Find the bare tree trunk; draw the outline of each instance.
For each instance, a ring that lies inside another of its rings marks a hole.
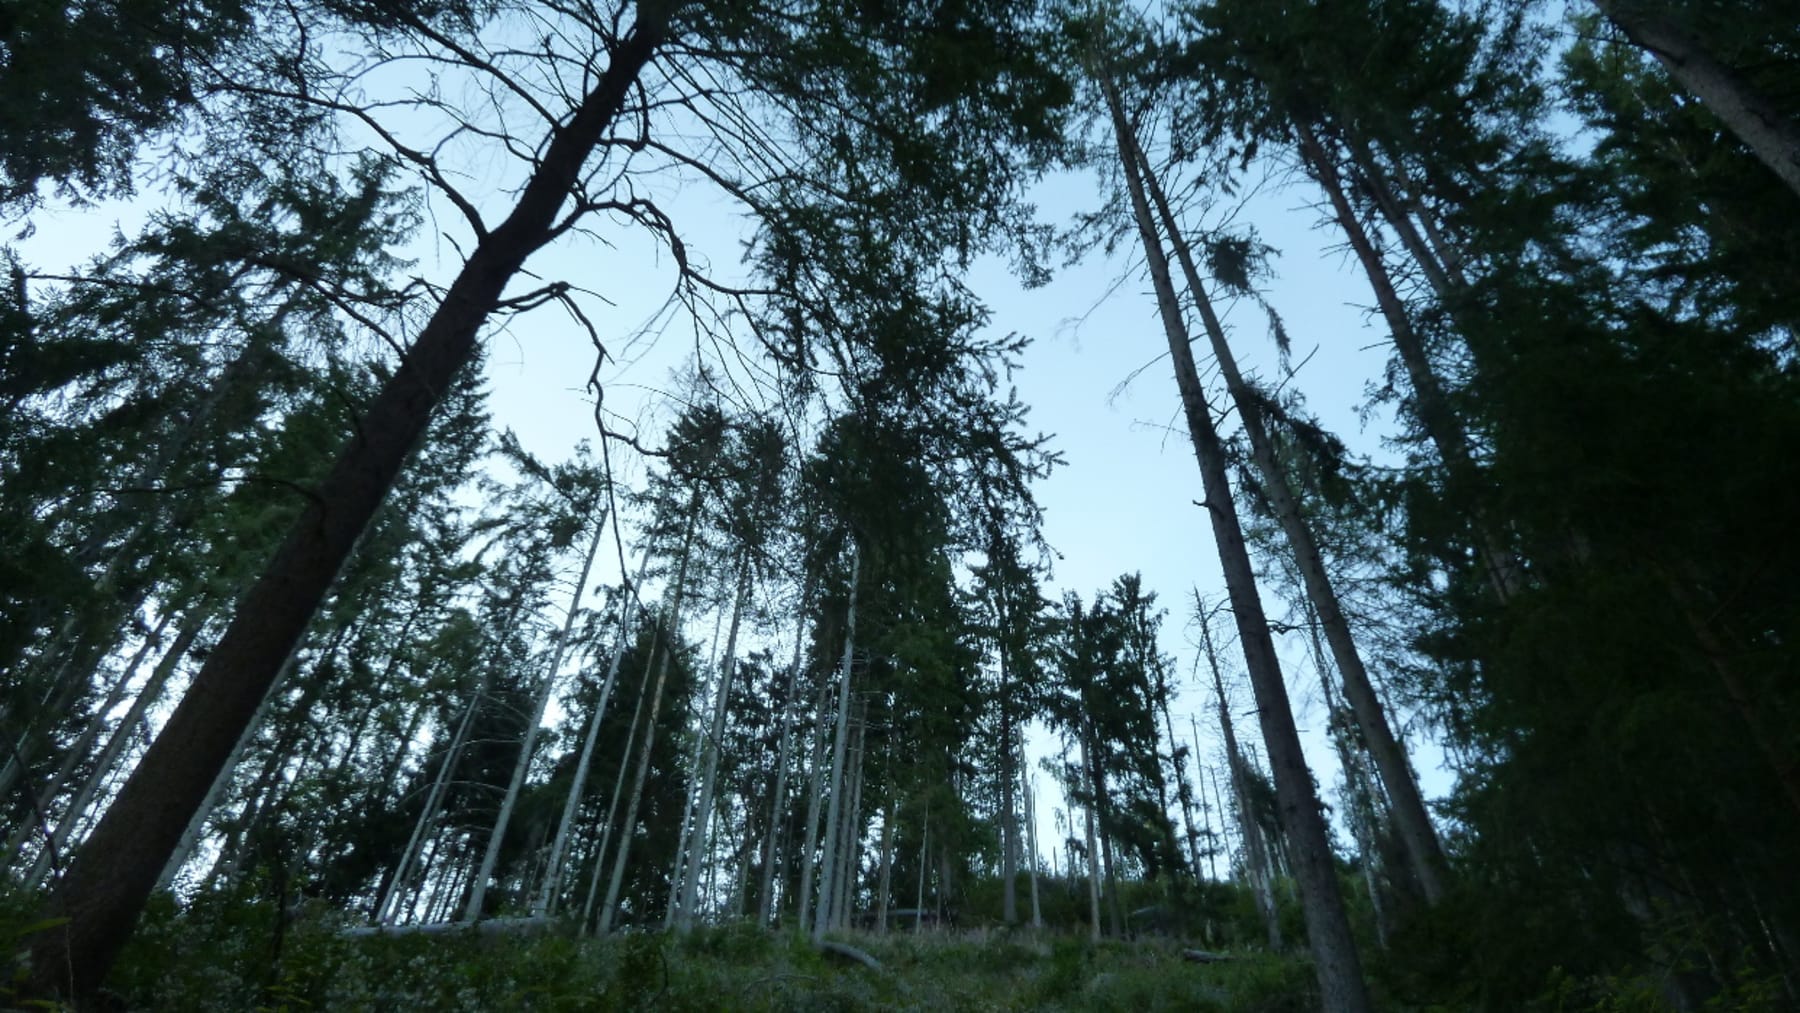
[[[1239,819],[1239,832],[1245,856],[1245,866],[1259,910],[1263,915],[1270,951],[1279,952],[1284,949],[1279,914],[1273,887],[1274,871],[1270,855],[1250,801],[1246,783],[1246,764],[1239,747],[1220,668],[1211,637],[1209,617],[1201,610],[1200,622],[1203,648],[1213,677],[1222,737],[1225,745],[1230,782]]]
[[[880,868],[877,898],[876,932],[885,935],[888,930],[888,915],[892,878],[895,802],[890,797],[883,815],[883,827],[880,848]]]
[[[773,890],[777,845],[784,822],[782,818],[785,807],[788,770],[791,761],[793,713],[797,679],[802,660],[806,626],[805,621],[811,601],[812,587],[810,577],[802,591],[794,654],[788,673],[786,693],[783,700],[781,733],[766,848],[763,861],[758,914],[758,927],[768,928],[773,908]]]
[[[506,832],[529,769],[536,738],[552,695],[593,563],[603,542],[606,515],[603,509],[594,527],[594,533],[570,598],[564,622],[558,632],[530,719],[527,724],[509,783],[487,843],[463,917],[463,921],[474,922],[480,919],[487,889],[496,867]]]
[[[385,923],[397,917],[398,900],[405,888],[413,866],[419,864],[427,837],[427,830],[435,819],[447,793],[451,777],[476,714],[484,699],[491,677],[491,670],[484,665],[482,681],[466,707],[447,746],[437,773],[392,878],[388,892],[377,905],[374,921],[378,924]]]
[[[1089,804],[1084,807],[1086,838],[1090,928],[1090,940],[1096,944],[1102,937],[1101,924],[1099,846],[1095,824],[1096,788],[1092,781],[1086,736],[1081,737],[1081,768],[1088,781]]]
[[[633,786],[629,795],[624,817],[619,826],[619,840],[606,896],[600,913],[599,934],[609,933],[617,911],[617,907],[636,827],[637,814],[649,773],[668,669],[679,644],[681,608],[698,514],[701,489],[697,484],[688,504],[688,522],[666,622],[658,634],[662,650],[644,731],[644,740],[639,752]]]
[[[813,923],[812,900],[816,891],[814,883],[817,864],[816,847],[817,843],[819,814],[823,801],[826,743],[831,727],[825,720],[829,698],[830,682],[823,682],[814,709],[817,726],[815,730],[809,779],[809,798],[802,849],[802,866],[796,919],[803,934],[809,934]]]
[[[826,837],[823,847],[823,874],[811,938],[818,942],[828,928],[832,902],[833,871],[837,854],[840,812],[842,808],[851,690],[857,595],[860,571],[860,553],[853,541],[850,549],[852,564],[846,620],[845,647],[840,679],[826,824]]]
[[[1154,227],[1140,176],[1136,140],[1111,81],[1102,80],[1134,209],[1174,365],[1190,435],[1203,478],[1207,509],[1212,523],[1271,762],[1283,826],[1298,855],[1297,872],[1324,1007],[1343,1013],[1364,1013],[1371,1008],[1344,906],[1322,813],[1300,742],[1233,498],[1224,450],[1205,400],[1163,249]]]
[[[1800,197],[1800,127],[1709,52],[1704,43],[1672,19],[1658,16],[1651,5],[1638,0],[1595,0],[1596,7],[1637,45],[1649,51],[1685,89],[1697,96],[1757,158],[1770,168],[1796,195]]]
[[[705,733],[696,729],[693,734],[692,752],[683,769],[685,778],[683,809],[674,861],[668,880],[669,891],[665,907],[664,930],[674,928],[681,904],[685,873],[690,856],[697,848],[691,839],[696,822],[700,790],[700,772],[706,744]],[[715,626],[709,641],[709,655],[701,670],[706,681],[692,699],[704,702],[709,690],[716,688],[717,682],[710,674],[715,671],[720,656],[721,636],[728,610],[720,607],[715,612]]]
[[[704,845],[714,804],[715,785],[736,665],[736,653],[743,609],[749,594],[750,570],[748,552],[739,552],[737,587],[721,667],[712,723],[703,745],[704,767],[692,832],[693,846],[689,851],[676,925],[683,930],[691,928],[697,901],[700,866],[707,850]]]
[[[652,636],[650,654],[647,658],[644,673],[624,747],[621,751],[618,769],[593,859],[594,867],[583,909],[581,923],[583,936],[588,933],[608,850],[613,833],[618,809],[631,768],[630,759],[640,725],[649,689],[651,674],[655,667],[657,638]]]
[[[919,871],[914,913],[915,917],[914,934],[922,932],[926,875],[929,849],[929,809],[924,813],[921,843],[919,855]]]
[[[126,746],[132,741],[134,728],[159,698],[165,686],[211,617],[213,611],[203,603],[189,613],[170,647],[163,655],[126,713],[117,724],[94,760],[92,769],[70,801],[64,816],[58,823],[49,841],[39,851],[25,880],[28,885],[40,884],[60,861],[60,855],[77,828],[86,818],[88,809],[111,775]],[[101,711],[95,719],[105,716]]]
[[[1003,641],[999,651],[1000,760],[998,775],[1001,786],[999,820],[1001,832],[1001,872],[1003,883],[1003,922],[1009,926],[1018,922],[1016,878],[1018,865],[1019,830],[1013,792],[1015,775],[1015,735],[1010,704],[1006,649]]]
[[[638,23],[613,47],[609,64],[569,119],[555,127],[509,217],[481,237],[464,267],[359,424],[329,474],[309,499],[263,573],[245,594],[230,625],[142,761],[78,853],[55,893],[47,914],[70,919],[59,930],[41,934],[33,948],[34,990],[83,1000],[98,988],[180,840],[231,757],[337,575],[429,424],[433,411],[475,352],[479,332],[528,256],[557,235],[556,222],[590,154],[610,128],[631,87],[662,42],[667,12],[661,5],[640,8]]]
[[[1465,430],[1451,409],[1435,371],[1377,249],[1349,201],[1335,163],[1316,134],[1303,122],[1295,123],[1302,157],[1312,174],[1326,194],[1338,223],[1367,277],[1413,391],[1413,412],[1452,475],[1466,478],[1475,466]],[[1472,521],[1476,545],[1493,588],[1503,603],[1524,589],[1521,568],[1484,517],[1477,515]]]
[[[1251,445],[1252,457],[1263,481],[1261,489],[1284,532],[1300,572],[1307,597],[1324,630],[1352,712],[1392,803],[1396,824],[1427,902],[1435,905],[1443,895],[1441,848],[1403,746],[1394,734],[1358,650],[1310,526],[1278,458],[1268,429],[1263,399],[1242,375],[1186,242],[1156,178],[1135,139],[1122,134],[1121,145],[1129,147],[1141,175],[1134,177],[1154,204],[1179,261],[1217,362]]]
[[[1021,766],[1023,801],[1025,810],[1026,828],[1025,833],[1028,852],[1027,858],[1028,862],[1032,919],[1031,924],[1033,928],[1043,928],[1043,923],[1039,892],[1038,871],[1039,860],[1036,833],[1035,793],[1032,788],[1032,780],[1028,771]]]
[[[620,606],[618,645],[609,662],[600,695],[585,731],[582,749],[549,855],[542,889],[532,912],[534,917],[545,916],[554,912],[561,889],[561,867],[569,835],[583,798],[599,730],[606,714],[625,652],[630,642],[632,625],[639,606],[638,595],[651,553],[646,548],[636,579],[624,588],[625,599]]]
[[[1223,840],[1213,830],[1209,813],[1210,804],[1207,795],[1208,768],[1201,759],[1200,748],[1200,737],[1197,716],[1190,714],[1193,737],[1194,758],[1196,766],[1196,783],[1200,797],[1200,812],[1204,828],[1203,833],[1209,840],[1207,856],[1210,878],[1218,882],[1217,855]]]

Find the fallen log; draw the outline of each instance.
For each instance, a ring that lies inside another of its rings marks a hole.
[[[511,933],[528,933],[547,930],[551,924],[551,919],[543,917],[488,918],[478,922],[421,923],[400,925],[353,926],[342,930],[339,935],[351,938],[410,935],[433,935],[460,932],[472,932],[484,935],[495,935]]]
[[[821,940],[816,945],[823,955],[836,957],[845,961],[858,963],[877,971],[883,970],[881,963],[868,953],[844,943],[828,940]]]
[[[1198,949],[1183,949],[1182,956],[1185,960],[1198,963],[1209,963],[1226,962],[1234,959],[1228,954],[1224,954]]]

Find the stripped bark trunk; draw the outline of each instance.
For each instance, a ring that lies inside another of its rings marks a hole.
[[[1027,847],[1032,918],[1031,924],[1033,928],[1043,928],[1043,922],[1039,891],[1038,868],[1039,863],[1036,831],[1035,793],[1032,789],[1032,780],[1021,764],[1022,786],[1026,824],[1025,832]]]
[[[860,555],[853,541],[851,548],[851,569],[846,619],[845,646],[839,685],[830,786],[822,867],[824,871],[812,932],[816,944],[827,930],[832,904],[833,870],[837,856],[839,821],[843,805],[844,771],[846,757],[854,648],[856,607],[860,570]]]
[[[1278,909],[1273,888],[1274,873],[1269,852],[1250,802],[1246,782],[1246,764],[1238,744],[1221,673],[1206,617],[1202,611],[1201,625],[1202,645],[1213,677],[1221,732],[1227,754],[1228,778],[1233,791],[1233,801],[1239,817],[1239,834],[1244,852],[1245,870],[1251,881],[1252,891],[1263,919],[1270,949],[1276,953],[1284,949]]]
[[[594,533],[570,597],[563,624],[559,630],[523,736],[510,779],[487,844],[463,918],[467,923],[480,920],[488,886],[496,868],[505,836],[530,766],[537,735],[555,688],[557,678],[593,564],[603,541],[606,515],[603,509],[594,525]]]
[[[736,651],[744,606],[749,594],[750,570],[748,552],[740,552],[737,585],[721,667],[711,727],[704,741],[704,767],[692,832],[692,845],[689,849],[676,925],[683,931],[692,927],[698,896],[700,866],[707,850],[704,846],[714,805],[714,796],[720,753],[736,666]]]
[[[1403,746],[1394,733],[1359,652],[1314,535],[1275,450],[1262,397],[1243,376],[1198,271],[1191,252],[1151,166],[1132,136],[1121,134],[1121,145],[1127,147],[1138,172],[1133,177],[1154,205],[1180,265],[1218,365],[1250,443],[1252,456],[1261,478],[1261,491],[1279,521],[1302,578],[1308,601],[1319,619],[1353,714],[1391,802],[1396,825],[1427,903],[1436,904],[1443,896],[1442,850]]]
[[[1233,498],[1224,449],[1204,397],[1163,248],[1155,230],[1139,174],[1135,138],[1113,85],[1101,80],[1119,147],[1119,152],[1175,369],[1186,419],[1203,480],[1208,508],[1271,760],[1283,827],[1298,854],[1296,870],[1324,1007],[1343,1013],[1363,1013],[1371,1008],[1344,906],[1322,813],[1304,757]]]
[[[802,592],[794,654],[788,672],[786,691],[783,701],[780,745],[778,755],[758,903],[758,926],[768,928],[773,908],[773,891],[777,844],[786,821],[782,818],[785,808],[788,770],[791,763],[793,707],[805,639],[805,620],[811,604],[812,584],[810,576]]]
[[[619,826],[619,840],[606,895],[600,914],[599,933],[603,935],[609,932],[617,912],[617,907],[636,827],[637,815],[649,772],[668,669],[679,643],[681,607],[697,521],[701,487],[696,484],[686,511],[688,520],[670,604],[665,621],[658,633],[662,654],[658,665],[654,689],[650,692],[650,702],[632,788],[629,794],[624,817]]]
[[[631,767],[630,760],[647,699],[651,673],[654,669],[657,639],[653,636],[632,718],[624,747],[621,751],[613,788],[593,859],[593,868],[581,918],[582,934],[586,935],[592,922],[593,913],[619,806]]]
[[[1467,479],[1475,467],[1466,431],[1455,416],[1422,341],[1378,251],[1348,199],[1335,162],[1313,130],[1303,122],[1295,125],[1302,157],[1312,175],[1325,192],[1339,226],[1363,268],[1413,391],[1413,412],[1452,476]],[[1472,519],[1474,539],[1490,583],[1502,603],[1519,594],[1525,581],[1517,559],[1507,550],[1485,516],[1478,514]]]
[[[646,549],[636,578],[624,588],[625,601],[621,603],[617,646],[609,663],[599,697],[584,734],[583,744],[546,865],[543,887],[533,908],[533,916],[546,916],[554,912],[561,889],[561,868],[569,836],[583,797],[600,728],[608,709],[639,605],[638,593],[651,553]]]

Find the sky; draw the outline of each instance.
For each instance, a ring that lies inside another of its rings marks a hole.
[[[1051,285],[1026,292],[996,258],[975,263],[968,284],[991,310],[990,330],[1032,338],[1013,382],[1030,410],[1030,429],[1051,434],[1066,463],[1034,490],[1045,512],[1045,537],[1058,554],[1046,597],[1073,590],[1087,600],[1123,573],[1138,571],[1168,611],[1162,647],[1174,657],[1183,688],[1174,709],[1178,735],[1186,737],[1187,715],[1199,715],[1207,758],[1217,753],[1211,698],[1189,679],[1196,650],[1188,627],[1192,589],[1215,600],[1223,591],[1194,458],[1185,436],[1161,327],[1132,241],[1110,257],[1096,251],[1058,270]],[[1357,452],[1380,456],[1392,409],[1379,410],[1367,430],[1358,410],[1389,355],[1385,339],[1364,310],[1373,300],[1353,264],[1331,246],[1305,187],[1265,188],[1240,212],[1280,254],[1265,294],[1285,318],[1300,371],[1292,381],[1306,394],[1311,410]],[[527,267],[538,277],[571,281],[611,356],[599,373],[612,426],[641,431],[653,446],[671,415],[671,376],[697,348],[695,328],[668,303],[675,275],[670,255],[638,227],[602,222],[592,237],[576,236],[534,258]],[[596,358],[589,335],[554,304],[515,319],[489,335],[486,367],[495,425],[515,430],[525,447],[547,461],[566,459],[577,441],[595,437],[593,398],[586,386]],[[739,210],[695,179],[669,175],[650,183],[696,257],[722,279],[743,277],[739,254],[750,227]],[[116,227],[130,233],[142,219],[149,201],[47,211],[21,250],[39,268],[63,267],[101,248]],[[1337,777],[1310,664],[1294,644],[1284,646],[1287,675],[1309,756],[1324,785]],[[459,265],[467,233],[446,201],[428,203],[425,229],[411,251],[417,273],[443,282]],[[1044,180],[1032,193],[1042,220],[1063,226],[1100,203],[1103,184],[1095,174],[1061,173]],[[468,152],[459,178],[495,221],[503,213],[518,169],[481,152]],[[1225,317],[1247,371],[1275,376],[1275,357],[1258,309],[1242,305]],[[1049,777],[1039,776],[1039,849],[1055,847],[1053,812],[1062,802]],[[1427,749],[1421,760],[1428,794],[1442,794],[1448,783]],[[619,581],[617,560],[608,553],[597,566],[594,584]],[[1053,737],[1039,730],[1028,743],[1034,760],[1055,751]],[[620,479],[629,486],[642,477],[641,464],[623,460]],[[402,126],[426,137],[441,125],[415,118]],[[1249,692],[1240,685],[1234,696],[1238,714],[1250,715]],[[703,637],[712,617],[694,616],[688,634]],[[1225,650],[1229,674],[1237,673],[1234,645]]]

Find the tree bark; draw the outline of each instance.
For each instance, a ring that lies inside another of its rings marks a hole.
[[[77,855],[51,900],[47,915],[69,919],[59,930],[43,933],[33,948],[34,990],[81,1001],[93,994],[116,958],[162,869],[216,779],[358,540],[422,436],[439,401],[474,355],[479,332],[528,256],[554,237],[556,220],[592,151],[612,124],[634,82],[662,42],[666,12],[655,6],[640,11],[638,22],[611,52],[609,64],[569,120],[555,128],[511,215],[481,239],[441,303],[374,402],[268,565],[240,602],[232,622],[157,739]]]
[[[773,908],[773,888],[777,844],[784,821],[782,817],[786,802],[785,798],[789,765],[791,761],[793,705],[805,639],[805,619],[811,602],[812,586],[809,578],[802,592],[794,655],[789,669],[782,709],[782,725],[766,846],[758,902],[758,926],[768,928]]]
[[[1441,848],[1404,749],[1393,732],[1359,652],[1312,531],[1276,454],[1261,399],[1243,376],[1195,264],[1189,245],[1184,239],[1161,187],[1134,138],[1127,136],[1120,142],[1130,148],[1138,174],[1135,178],[1155,206],[1182,269],[1214,355],[1251,445],[1252,457],[1262,479],[1262,490],[1286,537],[1303,580],[1306,595],[1323,629],[1353,714],[1382,779],[1413,870],[1428,903],[1436,904],[1443,895]]]
[[[552,695],[593,563],[603,542],[606,514],[602,509],[569,602],[564,622],[558,632],[531,718],[526,727],[511,777],[483,856],[463,919],[471,923],[480,919],[487,889],[496,867],[506,832],[529,769],[535,740]]]
[[[844,772],[847,746],[856,614],[856,598],[860,572],[860,555],[853,541],[851,548],[851,570],[845,632],[845,645],[837,706],[830,785],[822,866],[823,872],[812,933],[815,943],[821,939],[828,926],[832,904],[833,871],[837,854],[840,815],[843,805]]]
[[[638,593],[651,554],[646,550],[636,579],[625,588],[625,601],[621,603],[618,646],[609,662],[600,695],[585,731],[582,749],[548,858],[543,885],[533,909],[533,916],[546,916],[553,913],[560,890],[561,867],[569,835],[582,800],[600,727],[608,708],[625,651],[630,641],[632,624],[639,604]]]
[[[1773,171],[1796,196],[1800,196],[1800,125],[1783,115],[1776,106],[1710,53],[1702,41],[1671,19],[1660,17],[1639,0],[1595,0],[1596,7],[1637,45],[1650,52],[1683,87],[1698,97],[1754,155]]]
[[[1282,823],[1293,847],[1316,973],[1325,1007],[1343,1013],[1364,1013],[1371,1008],[1339,886],[1324,820],[1299,740],[1285,686],[1232,495],[1225,452],[1206,403],[1161,242],[1157,237],[1138,171],[1135,137],[1111,81],[1101,80],[1117,139],[1119,152],[1174,365],[1184,411],[1201,473],[1210,517],[1271,762]]]

